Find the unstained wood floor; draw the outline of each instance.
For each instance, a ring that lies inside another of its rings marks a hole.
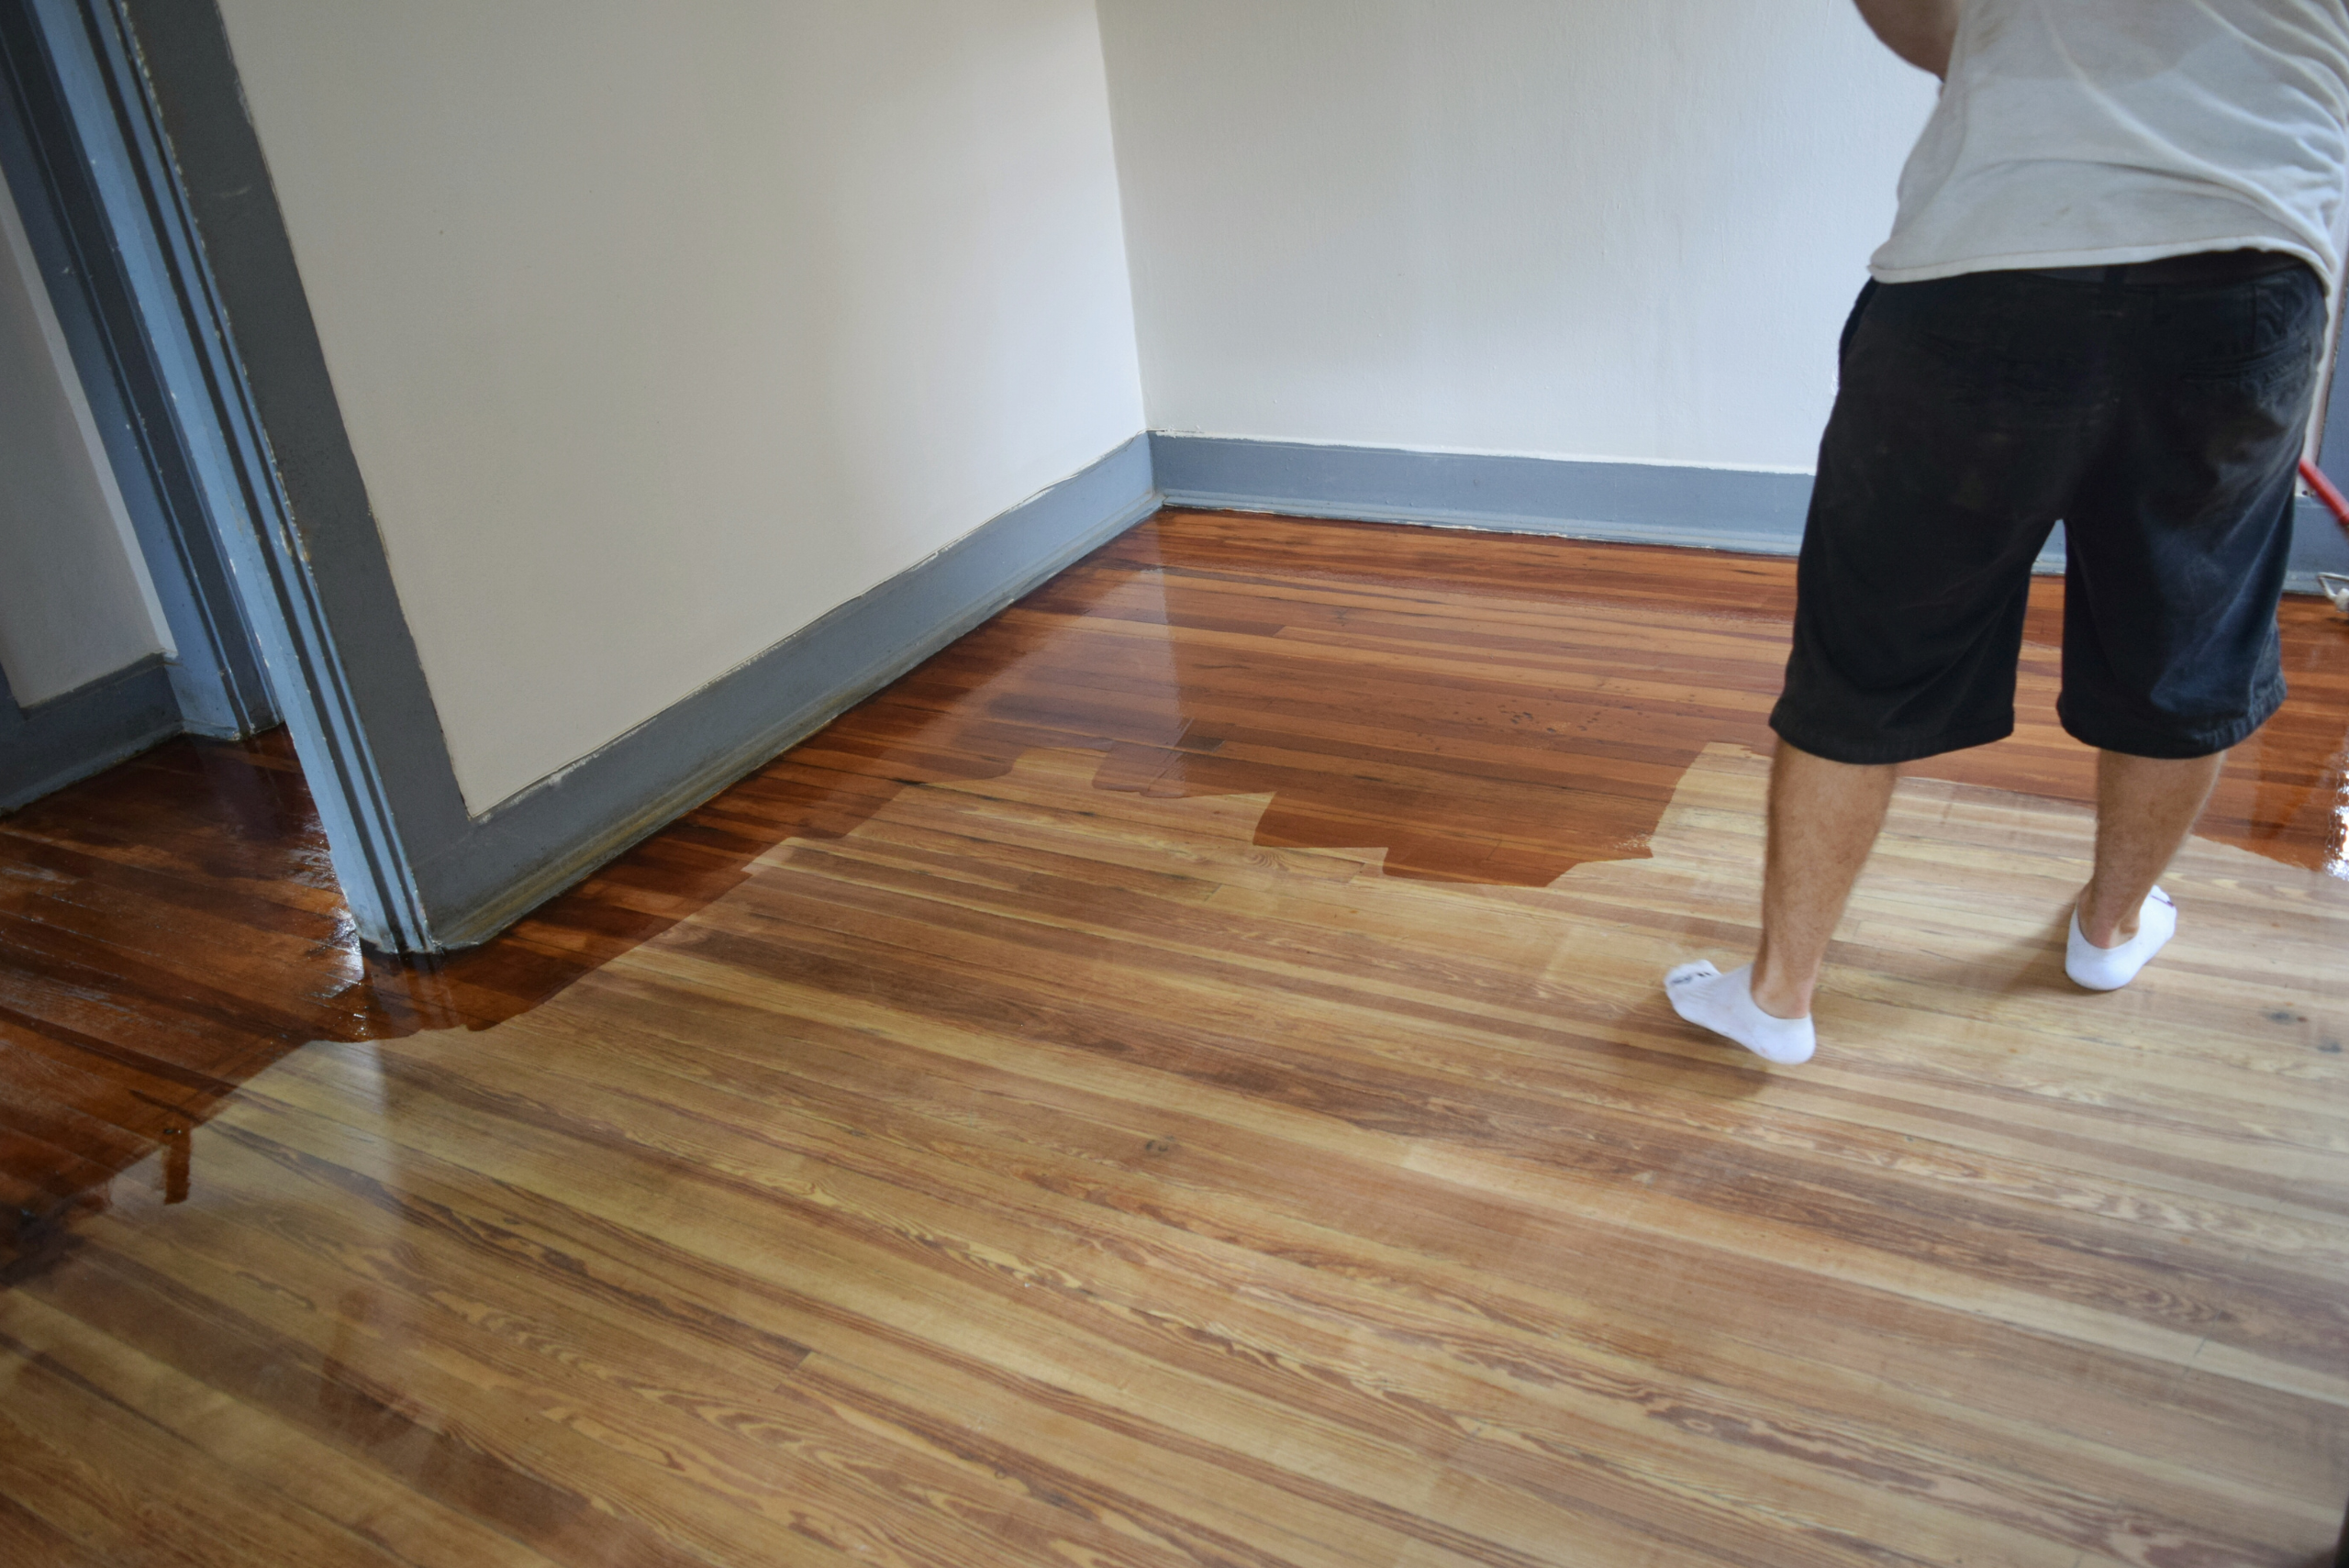
[[[1470,1564],[2310,1568],[2330,1559],[2349,1482],[2349,629],[2312,601],[2287,607],[2293,705],[2234,759],[2214,810],[2172,874],[2182,936],[2135,987],[2090,997],[2060,974],[2061,921],[2087,851],[2087,757],[2052,725],[2054,584],[2034,617],[2017,738],[1917,770],[1842,933],[1811,1066],[1772,1070],[1682,1027],[1655,990],[1667,962],[1751,947],[1765,751],[1792,578],[1781,561],[1284,519],[1168,513],[1121,539],[486,948],[422,971],[359,952],[284,745],[173,746],[0,822],[0,1179],[14,1217],[0,1288],[0,1562],[31,1564]]]

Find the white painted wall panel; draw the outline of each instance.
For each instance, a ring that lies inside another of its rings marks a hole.
[[[578,758],[1134,435],[1142,415],[1097,21],[1090,0],[700,0],[685,6],[618,0],[224,1],[230,39],[346,421],[467,802],[476,813]]]
[[[28,707],[80,687],[153,653],[173,651],[169,633],[78,378],[9,190],[0,183],[0,662],[16,702]]]
[[[1883,51],[1842,0],[1100,0],[1151,424],[1213,434],[1408,447],[1809,470],[1832,391],[1835,335],[1891,218],[1897,173],[1932,103],[1935,83]]]

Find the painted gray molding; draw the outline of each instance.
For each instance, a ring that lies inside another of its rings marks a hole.
[[[165,239],[185,238],[176,304],[197,347],[225,475],[243,488],[248,525],[228,531],[231,557],[362,936],[391,951],[424,952],[476,943],[1154,509],[1147,439],[1138,436],[1085,470],[807,628],[558,774],[476,818],[465,807],[328,373],[264,157],[246,115],[224,27],[213,0],[38,0],[108,6],[123,23],[183,207],[161,215]]]
[[[1808,475],[1674,466],[1415,451],[1390,448],[1326,445],[1156,432],[1151,438],[1158,485],[1171,505],[1508,530],[1781,553],[1799,536],[1811,486]]]
[[[135,663],[28,708],[19,708],[0,673],[0,812],[11,811],[44,795],[106,769],[181,731],[181,717],[162,656],[152,653]]]
[[[139,248],[144,222],[117,218],[143,206],[138,162],[125,150],[126,124],[74,0],[0,0],[0,161],[17,196],[25,228],[177,651],[167,667],[184,726],[197,734],[234,739],[272,728],[280,720],[258,651],[241,614],[226,559],[207,521],[165,381],[158,373],[128,272],[147,263]]]
[[[799,740],[1157,509],[1147,438],[1138,435],[1092,465],[819,619],[562,772],[504,803],[417,857],[418,874],[433,899],[435,935],[445,947],[461,947],[486,940],[520,915]]]
[[[2349,575],[2349,532],[2345,532],[2321,502],[2304,496],[2297,502],[2294,517],[2295,530],[2287,585],[2290,592],[2317,593],[2316,573]]]
[[[166,271],[139,295],[151,329],[167,316],[178,320],[176,397],[190,406],[213,509],[363,937],[377,947],[418,953],[478,941],[1154,509],[1153,479],[1188,503],[1762,550],[1791,548],[1809,484],[1802,476],[1163,438],[1135,440],[478,819],[467,813],[337,400],[263,155],[245,110],[225,30],[215,0],[35,0],[82,6],[149,117],[141,147],[159,162],[152,215]]]
[[[1430,452],[1157,432],[1152,438],[1157,484],[1171,505],[1557,535],[1570,538],[1792,555],[1798,550],[1812,482],[1809,475],[1669,465]],[[2303,499],[2296,509],[2290,588],[2313,593],[2317,571],[2349,573],[2349,540],[2318,503]],[[2059,573],[2065,565],[2060,525],[2036,569]]]
[[[152,335],[170,349],[167,372],[182,424],[199,457],[209,508],[327,835],[339,880],[362,938],[391,952],[429,952],[436,948],[430,907],[409,863],[409,845],[462,828],[465,814],[343,425],[263,157],[245,110],[222,19],[212,0],[39,0],[79,7],[140,126],[133,153],[150,160],[150,239],[162,271],[140,277],[139,305]]]

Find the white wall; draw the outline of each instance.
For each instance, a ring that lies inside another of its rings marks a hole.
[[[1832,393],[1835,335],[1891,218],[1897,172],[1932,102],[1934,83],[1876,45],[1847,0],[1100,0],[1149,412],[1152,428],[1318,441],[1809,470]]]
[[[66,693],[156,652],[172,652],[170,635],[11,194],[0,183],[0,662],[15,701],[26,707]]]
[[[230,39],[351,439],[468,805],[478,812],[594,749],[1137,433],[1143,421],[1097,24],[1089,0],[224,0]]]

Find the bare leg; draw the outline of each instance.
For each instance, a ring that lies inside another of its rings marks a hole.
[[[2152,759],[2100,751],[2095,870],[2078,899],[2077,917],[2082,936],[2095,947],[2111,949],[2137,935],[2143,903],[2198,818],[2220,774],[2225,753],[2185,760]]]
[[[1829,942],[1880,828],[1898,773],[1898,767],[1835,763],[1780,740],[1772,770],[1760,951],[1754,963],[1723,974],[1706,960],[1676,965],[1664,976],[1667,1000],[1682,1018],[1721,1035],[1774,1063],[1798,1064],[1810,1058],[1817,1041],[1809,1009]]]
[[[1771,774],[1762,937],[1750,984],[1754,1004],[1775,1018],[1807,1017],[1826,951],[1853,887],[1880,829],[1898,770],[1894,765],[1852,765],[1816,757],[1780,740]]]

